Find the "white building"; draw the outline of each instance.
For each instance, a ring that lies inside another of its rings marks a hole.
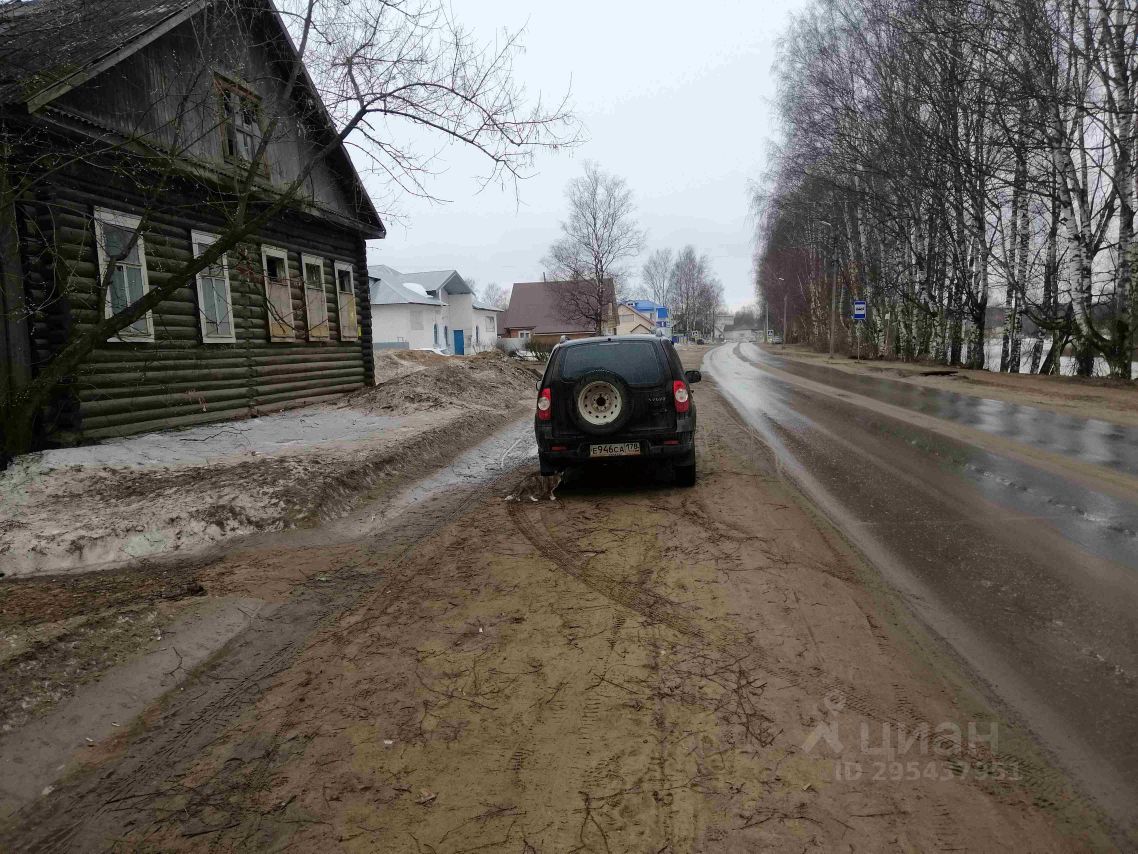
[[[379,348],[431,349],[454,354],[468,354],[492,348],[497,338],[499,310],[482,304],[475,299],[473,291],[455,270],[403,273],[385,265],[369,266],[373,346]]]

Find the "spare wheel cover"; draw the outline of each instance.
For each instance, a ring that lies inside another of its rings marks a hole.
[[[606,427],[618,420],[621,416],[625,403],[620,390],[612,383],[606,380],[597,379],[586,384],[578,393],[576,403],[579,415],[591,427]]]

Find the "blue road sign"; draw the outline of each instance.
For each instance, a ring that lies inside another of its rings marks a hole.
[[[864,300],[853,300],[853,320],[865,320],[867,316],[867,302]]]

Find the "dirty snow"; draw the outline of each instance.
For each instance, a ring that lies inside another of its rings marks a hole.
[[[169,553],[194,551],[237,535],[280,529],[345,513],[362,494],[401,472],[426,466],[505,419],[533,391],[534,373],[497,353],[455,358],[424,354],[403,354],[381,365],[388,380],[341,401],[258,418],[134,436],[85,447],[52,450],[24,456],[0,475],[0,574],[8,577],[92,569]]]
[[[182,430],[162,431],[106,441],[97,445],[52,450],[20,458],[14,468],[25,470],[31,478],[62,468],[115,467],[142,468],[155,466],[200,465],[231,461],[246,457],[304,452],[321,446],[364,441],[403,425],[407,417],[372,415],[348,408],[321,407],[297,410],[239,421],[209,424]]]

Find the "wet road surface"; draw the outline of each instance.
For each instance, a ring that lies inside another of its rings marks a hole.
[[[773,447],[785,471],[904,595],[920,618],[947,642],[1105,810],[1132,834],[1138,825],[1138,476],[1138,431],[1103,422],[1058,415],[1030,407],[931,390],[779,359],[754,345],[724,345],[705,356],[704,367],[749,427]]]

